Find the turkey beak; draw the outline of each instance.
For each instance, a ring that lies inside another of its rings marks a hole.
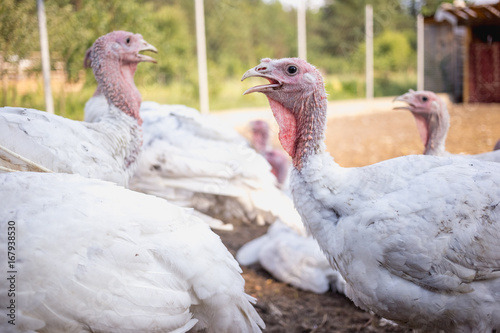
[[[394,98],[393,102],[399,101],[409,104],[405,106],[397,106],[392,109],[394,110],[399,110],[403,109],[412,111],[413,110],[415,106],[413,102],[414,96],[412,92],[409,92],[402,95],[398,96]]]
[[[141,48],[139,50],[137,55],[139,59],[139,61],[144,62],[148,62],[157,63],[156,59],[153,58],[149,56],[142,54],[138,53],[144,51],[150,51],[156,53],[158,52],[156,48],[154,46],[143,40],[143,44]]]
[[[259,77],[266,78],[270,83],[266,85],[261,85],[250,88],[242,94],[245,95],[255,92],[260,92],[264,93],[269,90],[275,90],[281,88],[282,83],[274,78],[269,74],[270,70],[267,66],[260,66],[260,65],[247,71],[243,76],[241,80],[242,81],[250,77]]]

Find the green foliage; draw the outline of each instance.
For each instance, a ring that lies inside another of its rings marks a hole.
[[[2,0],[0,3],[0,77],[7,77],[13,68],[17,68],[21,60],[30,56],[35,51],[39,49],[37,47],[33,48],[33,45],[38,45],[37,41],[38,39],[37,21],[32,19],[36,14],[36,2],[31,0]],[[2,95],[1,102],[7,104],[7,98],[8,88],[2,79]]]
[[[416,61],[413,50],[407,37],[402,33],[394,31],[385,31],[374,39],[374,56],[375,60],[374,65],[374,70],[381,72],[399,72],[407,70],[416,66]],[[363,50],[365,47],[363,44]]]
[[[84,117],[83,112],[84,105],[94,92],[95,89],[90,87],[84,87],[80,92],[66,92],[63,90],[57,90],[53,91],[54,104],[56,113],[65,117],[78,120],[83,120]],[[18,95],[15,100],[9,100],[8,106],[28,107],[40,110],[45,110],[45,104],[43,90],[41,82],[39,84],[39,88],[36,93],[30,93],[16,94]]]
[[[154,9],[152,4],[148,4],[149,10],[152,14],[147,24],[148,28],[145,32],[134,29],[130,30],[140,32],[144,38],[158,49],[158,53],[153,56],[158,60],[158,64],[151,66],[139,66],[138,71],[136,75],[138,84],[148,84],[157,83],[169,85],[175,82],[181,82],[187,85],[195,86],[197,83],[197,72],[196,47],[190,27],[186,12],[182,8],[177,5],[169,6],[164,6]]]
[[[364,69],[365,16],[365,0],[339,1],[330,0],[325,7],[321,8],[317,13],[312,12],[308,13],[308,46],[310,51],[308,56],[313,63],[323,68],[329,73],[341,73],[352,72],[361,73]],[[408,15],[400,4],[400,0],[372,0],[374,16],[374,38],[388,31],[401,32],[406,38],[415,39],[415,19]],[[411,44],[412,50],[408,56],[414,56],[415,45]]]
[[[36,2],[28,0],[3,0],[0,3],[0,36],[1,54],[5,62],[10,60],[8,59],[16,55],[19,60],[34,52],[32,47],[38,39],[38,28],[37,21],[32,19],[36,16]]]
[[[442,3],[453,3],[453,0],[426,0],[424,5],[421,9],[421,13],[425,16],[433,16],[436,11],[441,4]]]
[[[138,67],[135,80],[144,98],[164,103],[181,103],[198,108],[198,83],[194,11],[194,1],[190,0],[53,0],[45,1],[52,67],[63,68],[68,84],[86,78],[82,94],[74,94],[64,90],[54,92],[56,109],[64,115],[79,118],[86,98],[91,96],[95,83],[91,70],[83,71],[83,59],[86,51],[98,37],[114,30],[126,30],[142,34],[146,40],[158,48],[157,64],[143,64]],[[252,96],[241,97],[246,83],[239,83],[242,74],[265,57],[276,58],[297,56],[297,18],[295,9],[283,8],[279,0],[204,0],[211,109],[267,104],[265,99]],[[322,70],[331,80],[325,83],[332,99],[364,97],[364,8],[367,0],[336,1],[328,0],[323,8],[307,12],[308,60]],[[415,69],[415,20],[408,12],[408,5],[402,8],[399,0],[371,0],[374,10],[376,95],[398,91],[400,84],[411,84],[411,80],[394,82],[392,72],[412,73]],[[0,73],[6,82],[4,63],[11,62],[16,67],[20,59],[29,58],[35,61],[33,69],[38,70],[39,48],[38,25],[35,0],[1,0],[0,5]],[[3,88],[3,103],[7,101],[22,102],[27,106],[43,109],[43,91],[31,97]],[[404,4],[412,0],[401,0]]]
[[[374,56],[377,60],[375,64],[375,70],[390,72],[398,72],[415,66],[415,61],[413,61],[412,50],[407,38],[405,35],[399,32],[391,31],[385,31],[374,40]]]
[[[358,49],[358,44],[364,40],[364,0],[340,1],[336,1],[330,0],[325,7],[321,8],[316,14],[310,13],[307,18],[308,26],[309,47],[313,50],[318,50],[317,54],[310,54],[311,58],[319,57],[326,55],[340,57],[347,57],[353,54]]]
[[[382,33],[374,38],[374,71],[381,73],[393,73],[416,69],[416,50],[411,46],[410,39],[406,34],[399,32],[389,30]],[[359,73],[365,70],[365,53],[366,47],[365,43],[361,43],[355,54],[352,56],[352,60]]]
[[[401,71],[403,72],[383,73],[376,73],[374,80],[374,94],[376,97],[389,96],[395,96],[400,95],[408,91],[409,87],[410,88],[416,89],[417,79],[416,72],[412,71]]]
[[[365,85],[364,76],[358,75],[343,75],[339,76],[331,75],[327,75],[325,78],[325,88],[328,94],[329,100],[337,100],[348,99],[361,98],[365,96]]]

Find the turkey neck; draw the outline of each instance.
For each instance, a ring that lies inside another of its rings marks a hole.
[[[443,110],[446,112],[430,114],[427,120],[428,132],[429,138],[425,146],[424,154],[429,155],[441,156],[446,154],[445,143],[446,138],[449,127],[449,116],[447,110]]]
[[[325,137],[327,106],[327,100],[324,88],[316,90],[309,96],[303,99],[298,99],[294,108],[294,113],[296,121],[296,135],[294,147],[293,162],[294,167],[300,172],[304,165],[312,155],[324,153],[325,149],[324,142]]]
[[[134,76],[138,63],[122,63],[112,51],[107,51],[102,43],[96,42],[93,47],[91,64],[98,86],[93,98],[97,100],[104,97],[108,104],[107,111],[95,119],[96,124],[91,124],[91,127],[98,128],[103,137],[102,143],[119,164],[119,169],[125,173],[125,178],[122,184],[126,186],[136,167],[142,144],[142,120],[139,114],[141,102],[141,96],[134,82]]]
[[[327,104],[326,92],[323,85],[318,85],[316,89],[306,98],[297,104],[292,113],[295,115],[296,125],[295,153],[292,155],[294,167],[292,171],[290,185],[295,205],[307,229],[319,243],[323,249],[327,249],[331,234],[331,227],[336,226],[341,214],[334,207],[325,208],[322,201],[318,199],[317,191],[325,187],[326,182],[329,189],[334,192],[340,180],[335,177],[342,169],[326,151],[324,142],[326,126]],[[329,262],[334,262],[333,256],[328,253]]]
[[[115,105],[119,109],[126,114],[136,119],[137,123],[141,126],[142,122],[139,112],[142,99],[140,93],[134,83],[134,76],[138,63],[123,63],[115,58],[115,55],[108,56],[105,49],[96,43],[92,55],[92,66],[98,86],[95,95],[102,93],[106,98],[109,104]]]

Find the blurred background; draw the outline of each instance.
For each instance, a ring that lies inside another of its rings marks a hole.
[[[142,34],[144,39],[158,48],[157,64],[140,64],[135,81],[145,100],[153,100],[161,103],[180,104],[200,108],[198,77],[195,10],[195,0],[52,0],[44,2],[50,52],[51,82],[55,113],[75,119],[83,119],[83,105],[93,93],[96,86],[91,70],[83,70],[83,59],[86,51],[98,37],[114,30],[124,30]],[[325,76],[326,88],[331,100],[362,98],[366,96],[365,63],[365,7],[368,2],[373,7],[373,89],[375,97],[397,95],[417,86],[417,16],[420,12],[429,20],[434,20],[434,15],[444,1],[434,0],[352,0],[348,1],[326,0],[307,0],[305,6],[307,60],[321,70]],[[277,58],[298,56],[298,6],[301,0],[204,0],[204,8],[209,104],[210,111],[267,105],[267,100],[253,95],[242,97],[242,92],[255,81],[240,83],[241,74],[265,57]],[[41,65],[40,40],[37,12],[37,0],[2,0],[0,4],[0,50],[1,106],[22,106],[45,110]],[[449,30],[453,25],[445,22]],[[437,30],[430,34],[439,36]]]

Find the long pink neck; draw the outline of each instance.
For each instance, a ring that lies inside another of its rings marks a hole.
[[[295,108],[296,122],[297,126],[295,144],[295,153],[292,157],[295,168],[300,171],[303,165],[311,155],[322,153],[324,150],[324,135],[326,127],[327,99],[323,85],[321,89],[317,89],[307,98],[298,102]]]
[[[449,116],[447,110],[445,112],[437,114],[431,114],[427,121],[428,131],[429,138],[425,144],[424,154],[429,155],[442,155],[446,153],[445,144],[446,139],[449,126]]]
[[[137,63],[123,64],[116,60],[105,55],[105,49],[94,46],[92,57],[92,66],[98,86],[96,94],[103,93],[110,105],[111,103],[126,114],[136,119],[139,125],[143,124],[140,116],[139,111],[142,99],[140,94],[134,82],[134,75],[137,67]]]

